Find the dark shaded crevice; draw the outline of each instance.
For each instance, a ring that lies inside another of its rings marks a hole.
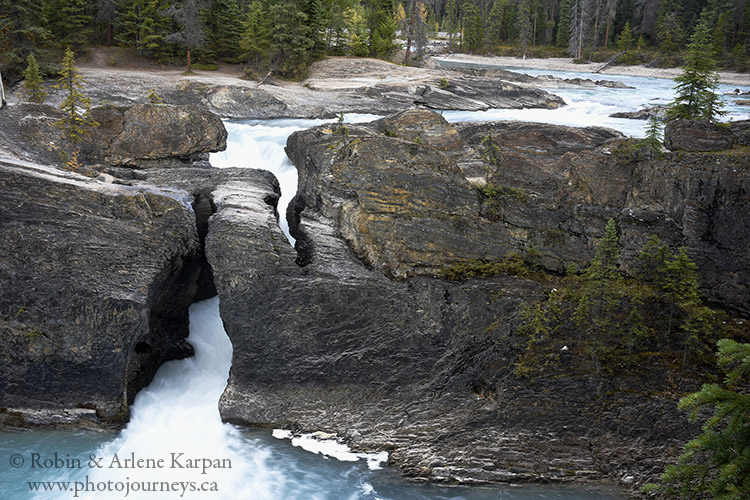
[[[197,231],[200,243],[200,255],[201,267],[200,274],[198,278],[198,289],[193,301],[201,301],[213,297],[217,295],[212,268],[208,262],[205,253],[205,243],[209,228],[209,218],[218,210],[211,196],[206,193],[198,193],[194,195],[193,209],[195,213]]]
[[[297,194],[288,205],[286,214],[291,236],[295,238],[295,250],[298,255],[294,262],[300,267],[304,267],[310,264],[314,259],[315,250],[311,239],[306,233],[304,229],[301,225],[301,212],[305,209],[306,205],[304,198]]]
[[[213,273],[205,254],[205,243],[209,227],[209,219],[216,211],[216,206],[208,193],[196,193],[192,204],[195,215],[195,221],[200,247],[188,255],[175,256],[170,264],[154,282],[149,300],[150,305],[147,326],[142,334],[134,341],[126,369],[126,393],[123,403],[128,406],[132,405],[138,392],[150,384],[157,370],[165,362],[190,357],[195,353],[192,345],[186,340],[189,335],[189,308],[192,303],[213,297],[217,294]],[[123,414],[127,416],[127,408],[123,408]]]

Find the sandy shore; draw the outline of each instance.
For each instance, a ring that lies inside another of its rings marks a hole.
[[[463,54],[450,54],[443,56],[433,56],[433,60],[441,60],[499,66],[559,71],[594,72],[603,66],[603,63],[574,64],[570,58],[524,59],[513,57],[494,57]],[[681,74],[681,68],[649,68],[642,66],[611,66],[601,71],[601,75],[615,75],[638,76],[671,79]],[[721,83],[749,87],[741,90],[750,90],[750,73],[741,73],[721,71],[719,75]]]

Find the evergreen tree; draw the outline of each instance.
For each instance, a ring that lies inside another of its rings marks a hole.
[[[269,11],[270,29],[271,33],[270,46],[273,68],[283,76],[298,78],[304,75],[307,66],[311,60],[311,51],[314,45],[314,41],[308,19],[299,0],[283,0],[271,5]]]
[[[443,25],[443,29],[448,32],[450,49],[453,49],[453,35],[460,30],[460,21],[459,6],[457,0],[447,0]]]
[[[661,122],[655,113],[649,117],[647,130],[646,131],[646,135],[644,140],[647,146],[652,153],[657,154],[661,152],[662,140],[663,136],[662,131],[662,126]]]
[[[310,52],[313,59],[318,59],[324,55],[327,47],[325,35],[326,30],[324,6],[321,0],[307,0],[304,11],[308,18],[308,25],[310,29],[310,34],[313,44]]]
[[[470,0],[465,6],[464,15],[464,46],[465,50],[471,53],[475,53],[482,50],[484,38],[484,23],[479,8],[473,0]]]
[[[357,5],[347,11],[346,16],[346,21],[348,40],[348,44],[354,56],[363,57],[369,55],[369,49],[367,25],[364,12],[361,5]]]
[[[682,28],[675,12],[668,12],[661,16],[657,24],[657,40],[659,44],[659,49],[664,53],[672,53],[678,50],[682,45],[684,38]]]
[[[239,42],[242,37],[243,25],[237,0],[211,0],[210,8],[205,9],[202,17],[206,41],[205,50],[210,57],[216,59],[233,59],[237,57],[240,51]]]
[[[526,52],[529,40],[531,26],[529,8],[526,0],[519,0],[518,6],[517,29],[519,42],[520,40],[524,60],[526,57]]]
[[[95,124],[89,115],[90,99],[81,93],[83,86],[84,80],[79,74],[75,65],[75,54],[69,47],[65,52],[59,79],[55,87],[62,90],[65,96],[59,107],[64,116],[59,120],[58,125],[63,131],[68,140],[74,144],[80,142],[87,128]]]
[[[28,55],[39,50],[40,46],[51,37],[51,33],[46,29],[47,22],[43,0],[0,0],[0,63],[4,64],[3,71],[5,77],[10,77],[12,72],[18,77],[23,70]]]
[[[96,17],[97,21],[107,24],[107,41],[108,45],[112,45],[113,41],[113,27],[117,19],[118,0],[97,0],[96,4],[97,6],[97,13]]]
[[[121,4],[117,14],[116,23],[119,33],[116,40],[123,45],[135,47],[139,55],[158,55],[163,49],[163,43],[167,33],[167,19],[163,16],[159,0],[126,0]]]
[[[240,40],[240,46],[245,52],[245,58],[254,58],[256,65],[261,58],[266,56],[270,46],[270,33],[268,23],[267,12],[263,4],[260,0],[254,0],[249,4],[243,27],[243,31]]]
[[[563,47],[568,45],[570,33],[571,21],[570,13],[572,6],[572,0],[562,0],[560,4],[560,10],[556,38],[556,42],[559,47]]]
[[[79,47],[90,41],[92,36],[91,25],[92,17],[87,0],[53,0],[47,4],[47,15],[49,27],[57,42],[62,46],[70,46]]]
[[[392,0],[367,0],[367,24],[369,32],[369,43],[370,55],[373,57],[386,58],[393,53],[396,48],[394,41],[395,39],[397,28],[393,11],[393,4]]]
[[[187,66],[187,72],[191,72],[191,51],[196,48],[202,47],[205,43],[205,35],[200,16],[200,12],[204,5],[204,0],[182,0],[181,3],[176,3],[166,11],[173,17],[181,30],[166,37],[167,41],[176,42],[186,48]]]
[[[634,45],[635,40],[628,20],[623,28],[616,41],[617,48],[622,51],[628,51],[632,49]]]
[[[713,57],[713,48],[707,20],[704,15],[696,27],[689,45],[682,74],[674,80],[678,83],[675,87],[676,95],[675,99],[669,106],[668,113],[669,119],[679,119],[702,120],[713,122],[723,114],[722,108],[723,104],[715,92],[718,87],[718,76],[715,71],[715,63]]]
[[[36,59],[32,53],[27,58],[28,64],[24,73],[24,88],[27,100],[37,103],[42,103],[45,101],[47,94],[41,85],[42,81]]]
[[[688,443],[677,465],[667,466],[661,478],[661,485],[655,487],[667,496],[685,499],[710,498],[733,500],[750,499],[750,392],[750,344],[737,342],[729,339],[723,339],[718,342],[718,366],[728,370],[723,384],[705,384],[700,391],[682,398],[679,403],[680,408],[688,412],[692,421],[699,420],[707,409],[714,413],[704,421],[700,434]]]

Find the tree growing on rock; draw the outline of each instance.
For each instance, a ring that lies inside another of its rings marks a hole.
[[[718,88],[718,77],[715,68],[712,39],[707,16],[703,15],[701,20],[696,27],[691,39],[686,56],[682,74],[674,80],[678,83],[675,87],[676,95],[675,99],[670,105],[668,111],[668,119],[677,119],[700,120],[715,122],[725,112],[721,110],[723,105],[716,92]]]
[[[713,411],[712,415],[704,420],[701,433],[687,444],[678,464],[666,466],[660,485],[647,485],[648,490],[658,489],[668,497],[685,499],[708,498],[738,500],[750,498],[750,395],[747,390],[750,383],[750,344],[737,342],[729,339],[718,340],[718,364],[720,368],[728,369],[723,384],[704,384],[702,389],[681,399],[679,403],[680,408],[688,412],[692,421],[700,419],[705,415],[704,411]]]
[[[24,73],[24,89],[28,100],[35,103],[43,103],[48,95],[41,85],[42,81],[36,59],[33,54],[30,54],[27,59],[28,64]]]
[[[62,129],[67,139],[75,144],[80,142],[88,127],[96,125],[89,113],[91,100],[81,92],[85,81],[80,75],[75,65],[75,53],[69,48],[65,50],[59,81],[54,87],[63,91],[65,96],[60,105],[60,109],[64,115],[58,122],[58,126]]]

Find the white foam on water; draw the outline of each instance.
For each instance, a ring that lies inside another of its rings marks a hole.
[[[290,234],[285,212],[297,189],[297,171],[284,150],[288,137],[296,131],[307,129],[325,123],[332,123],[337,120],[326,119],[278,119],[269,120],[224,121],[228,132],[227,147],[225,151],[211,154],[209,160],[214,167],[223,168],[235,167],[263,169],[272,172],[279,181],[281,196],[278,203],[279,225],[292,246],[295,240]],[[379,118],[379,116],[368,114],[345,114],[343,118],[345,123],[357,123],[368,122]]]
[[[338,441],[334,434],[319,432],[294,435],[291,431],[282,429],[275,429],[271,432],[273,437],[279,439],[289,439],[292,445],[314,454],[318,454],[336,459],[343,462],[355,462],[361,460],[366,460],[369,470],[378,470],[382,468],[382,464],[388,461],[388,453],[384,451],[376,453],[360,453],[352,452],[350,448],[345,444]]]
[[[193,305],[190,309],[190,335],[188,339],[195,349],[195,357],[166,363],[160,367],[151,384],[139,393],[131,409],[131,420],[117,438],[92,453],[101,459],[102,468],[87,468],[88,479],[93,485],[110,482],[130,485],[128,499],[180,498],[187,499],[205,499],[211,495],[225,499],[278,499],[277,490],[285,480],[279,471],[270,469],[265,465],[270,451],[250,440],[243,438],[236,428],[222,422],[218,408],[218,401],[226,386],[232,355],[232,346],[219,316],[219,300],[214,298]],[[134,491],[133,483],[170,483],[197,484],[197,488],[218,488],[218,492],[186,491],[180,485],[177,491],[159,493]],[[123,497],[119,492],[81,492],[80,499],[101,499]],[[127,459],[153,459],[156,466],[123,468]],[[55,498],[45,493],[37,498]],[[56,498],[69,498],[69,493]],[[84,476],[71,479],[82,481]],[[225,468],[212,468],[218,464]]]

